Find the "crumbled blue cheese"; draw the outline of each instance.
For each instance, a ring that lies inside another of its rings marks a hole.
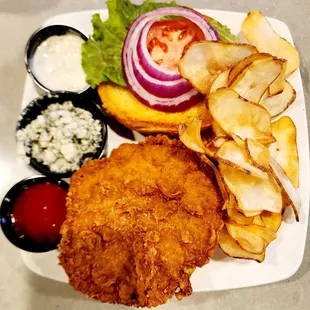
[[[16,135],[17,141],[17,152],[18,156],[24,158],[28,164],[30,161],[30,156],[48,166],[52,172],[63,173],[76,170],[79,168],[81,160],[85,154],[92,154],[96,152],[99,147],[102,140],[101,130],[102,126],[98,120],[94,120],[91,113],[80,108],[75,108],[70,100],[62,104],[55,103],[50,105],[45,111],[23,129],[17,131]]]

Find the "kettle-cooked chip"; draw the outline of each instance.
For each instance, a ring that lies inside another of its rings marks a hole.
[[[245,37],[251,44],[255,45],[260,52],[269,53],[280,58],[285,59],[288,61],[286,72],[286,76],[292,73],[299,67],[300,63],[300,59],[298,51],[294,47],[294,46],[275,32],[266,18],[262,13],[256,10],[253,10],[249,12],[242,25],[242,31]]]
[[[265,251],[261,254],[255,254],[248,252],[241,248],[238,244],[231,236],[228,232],[225,226],[220,232],[218,241],[220,247],[224,253],[233,258],[237,258],[254,260],[260,263],[264,261],[265,257]]]
[[[261,105],[270,113],[271,117],[275,117],[283,112],[295,101],[296,97],[296,92],[292,86],[289,82],[285,80],[284,84],[284,88],[282,92],[276,95],[270,96],[269,96],[260,102],[260,106]]]
[[[235,141],[228,141],[223,144],[217,152],[216,155],[219,161],[241,170],[248,174],[258,177],[262,179],[268,179],[268,174],[260,169],[252,165],[247,156],[246,151],[239,147]]]
[[[179,68],[180,74],[192,84],[200,93],[205,94],[209,93],[210,86],[217,76],[221,72],[240,61],[242,59],[252,54],[257,53],[257,49],[252,45],[237,43],[229,43],[217,41],[202,41],[191,44],[179,62]]]
[[[282,193],[280,188],[272,176],[270,174],[268,179],[261,179],[245,173],[226,164],[220,163],[219,166],[220,172],[227,186],[237,199],[239,209],[246,211],[261,211],[266,210],[277,213],[281,213],[283,204],[282,197]]]
[[[228,86],[235,91],[242,97],[250,101],[258,104],[266,91],[277,79],[281,74],[283,65],[283,61],[279,59],[273,58],[266,58],[264,59],[259,59],[254,61],[245,67],[231,82]]]
[[[252,138],[264,144],[268,144],[276,141],[271,132],[271,117],[267,110],[260,106],[254,103],[252,103],[242,98],[233,90],[226,88],[221,88],[211,94],[208,99],[208,105],[211,115],[224,131],[231,135],[231,133],[238,135],[241,139]]]
[[[284,116],[279,119],[271,124],[273,136],[276,138],[276,142],[270,145],[269,148],[271,155],[275,160],[282,168],[286,174],[293,184],[296,189],[299,185],[299,158],[297,149],[296,134],[296,129],[295,125],[290,117]]]

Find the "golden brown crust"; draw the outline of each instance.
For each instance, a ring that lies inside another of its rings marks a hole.
[[[216,244],[219,231],[223,226],[221,210],[222,200],[214,177],[200,160],[196,153],[190,151],[177,140],[170,140],[165,136],[147,137],[146,141],[138,144],[124,144],[112,151],[110,158],[106,159],[90,161],[73,175],[67,199],[67,217],[61,231],[62,235],[59,260],[69,277],[70,284],[77,290],[92,298],[103,302],[116,303],[140,307],[152,307],[164,303],[174,295],[179,299],[192,294],[190,277],[196,266],[201,267],[208,262]]]
[[[190,117],[196,117],[202,120],[202,130],[208,129],[212,122],[212,117],[203,102],[202,102],[183,112],[170,113],[158,111],[150,108],[143,104],[131,94],[128,89],[112,84],[107,83],[99,85],[98,92],[102,102],[103,102],[103,107],[107,109],[109,113],[125,126],[133,130],[144,133],[165,133],[169,135],[178,135],[178,127],[179,123],[184,122]]]

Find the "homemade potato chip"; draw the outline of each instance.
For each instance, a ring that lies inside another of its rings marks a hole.
[[[204,144],[202,140],[200,132],[201,126],[201,121],[196,118],[191,118],[188,123],[183,123],[179,124],[179,137],[180,139],[186,147],[193,151],[201,154],[200,157],[202,161],[206,164],[212,169],[214,173],[222,195],[224,201],[228,200],[228,194],[226,186],[217,168],[208,157],[204,156],[206,154],[212,158],[213,154]]]
[[[250,225],[246,226],[243,226],[242,228],[264,239],[268,244],[275,240],[277,236],[275,232],[265,227],[257,225]]]
[[[213,140],[210,140],[206,142],[204,140],[205,146],[208,150],[209,155],[208,156],[213,159],[215,160],[215,155],[218,149],[218,147],[216,147]],[[218,142],[216,139],[216,142],[220,143],[220,138]]]
[[[228,208],[227,210],[227,214],[230,219],[234,221],[238,224],[243,225],[249,225],[253,223],[254,217],[247,217],[240,212],[235,208]]]
[[[296,136],[296,128],[293,122],[289,116],[285,116],[272,123],[272,135],[276,138],[276,142],[270,145],[269,148],[271,155],[275,160],[282,168],[296,189],[299,185],[299,158],[297,149]]]
[[[211,126],[213,131],[213,132],[215,136],[228,136],[228,135],[214,119]]]
[[[287,61],[288,60],[284,59],[282,61],[282,69],[280,74],[274,82],[270,85],[269,90],[269,96],[273,96],[279,94],[284,90],[287,65]]]
[[[251,163],[255,166],[259,168],[263,171],[269,171],[270,159],[270,152],[268,148],[259,142],[255,140],[251,139],[246,139],[245,142],[245,149],[247,153]]]
[[[208,106],[211,114],[215,120],[224,131],[231,135],[232,133],[238,135],[241,139],[252,138],[264,144],[268,144],[274,142],[275,140],[271,132],[271,122],[270,115],[267,110],[256,104],[249,102],[242,98],[233,90],[226,88],[221,88],[211,94],[208,99]]]
[[[226,205],[226,209],[230,209],[235,208],[236,204],[236,200],[232,193],[230,191],[228,194],[228,197]]]
[[[236,143],[241,149],[245,149],[245,141],[239,137],[240,136],[233,134],[235,133],[230,133],[233,139]]]
[[[256,211],[246,211],[239,208],[238,207],[239,212],[243,213],[245,216],[250,217],[254,217],[258,216],[263,212],[262,210]]]
[[[263,95],[260,100],[259,104],[261,105],[261,104],[264,100],[270,96],[270,92],[269,88],[268,88]]]
[[[228,165],[220,162],[219,167],[220,172],[228,188],[236,198],[238,203],[238,209],[246,211],[261,211],[266,210],[277,213],[281,213],[283,204],[282,197],[282,193],[280,188],[273,178],[270,174],[267,180],[258,178],[251,175],[248,175],[243,172]],[[249,215],[253,217],[253,214]]]
[[[226,136],[218,136],[216,137],[215,137],[212,141],[215,147],[218,149],[226,142],[230,139]]]
[[[272,58],[262,59],[256,60],[251,63],[247,66],[232,80],[228,86],[236,92],[242,97],[250,101],[258,104],[266,91],[273,82],[278,78],[282,71],[283,61],[278,59]]]
[[[291,182],[283,170],[273,158],[271,156],[270,161],[271,168],[271,173],[281,189],[284,203],[282,208],[286,208],[287,206],[291,206],[293,209],[295,216],[297,222],[299,222],[299,209],[301,205],[301,204],[300,198],[296,190]]]
[[[223,205],[222,209],[223,211],[228,209],[230,202],[229,200],[226,200]]]
[[[179,126],[179,137],[186,147],[195,152],[206,154],[206,149],[201,137],[201,125],[202,121],[197,118],[192,118],[186,123],[180,123]]]
[[[188,122],[179,124],[179,137],[180,139],[186,147],[193,151],[198,153],[207,154],[210,158],[215,159],[215,153],[217,149],[214,145],[212,140],[210,141],[207,140],[207,146],[203,141],[201,135],[201,120],[197,119],[199,118],[189,118]]]
[[[233,43],[227,43],[216,41],[202,41],[191,44],[179,62],[179,68],[180,74],[192,84],[200,93],[205,94],[209,93],[210,86],[217,76],[221,72],[240,61],[242,59],[254,53],[257,53],[257,49],[253,46],[247,44]]]
[[[219,74],[213,82],[210,88],[209,94],[215,91],[220,88],[229,86],[228,85],[228,76],[230,72],[230,69],[227,69]]]
[[[261,218],[264,223],[265,227],[275,232],[277,232],[282,222],[282,216],[280,213],[276,213],[265,211],[263,211],[261,215]]]
[[[255,260],[260,262],[264,261],[266,246],[277,238],[276,233],[282,222],[282,210],[289,205],[292,205],[297,221],[300,199],[289,178],[298,185],[298,156],[296,142],[296,129],[291,119],[286,116],[271,124],[271,118],[283,112],[296,99],[296,92],[285,78],[292,68],[292,58],[271,52],[281,47],[286,48],[285,40],[274,34],[276,38],[270,50],[257,49],[264,52],[258,53],[253,46],[212,42],[198,42],[191,45],[180,61],[179,68],[182,76],[188,79],[197,90],[207,95],[205,101],[214,120],[212,124],[213,134],[204,143],[200,134],[201,123],[197,118],[179,126],[180,140],[191,150],[200,153],[200,157],[214,172],[224,200],[223,206],[225,225],[219,235],[219,246],[228,256]],[[249,17],[259,18],[253,25],[261,28],[263,24],[260,13],[267,23],[267,33],[262,33],[261,37],[270,37],[270,26],[261,12],[251,11],[245,21],[242,28],[249,27]],[[295,54],[288,51],[279,51],[287,55]],[[218,169],[213,163],[218,162]],[[273,56],[283,57],[279,59]]]
[[[262,210],[254,211],[246,211],[240,208],[237,202],[235,205],[235,207],[236,209],[245,216],[248,217],[252,217],[254,218],[253,223],[254,221],[256,216],[258,216],[263,212]]]
[[[293,45],[277,34],[272,28],[265,16],[261,12],[254,10],[249,12],[242,25],[242,30],[243,34],[248,41],[255,46],[256,46],[259,51],[269,53],[280,58],[288,60],[286,71],[286,77],[293,72],[298,68],[300,64],[300,60],[298,51],[293,47]]]
[[[267,173],[252,165],[248,159],[244,150],[243,150],[237,145],[235,141],[228,141],[223,144],[217,152],[216,155],[219,161],[229,165],[238,169],[246,173],[257,177],[263,179],[268,179],[268,175]]]
[[[265,226],[264,223],[261,218],[261,215],[256,215],[255,217],[254,215],[253,224],[256,225],[261,226]]]
[[[260,263],[264,261],[265,257],[265,251],[261,254],[256,254],[250,253],[242,249],[227,231],[226,227],[223,227],[223,228],[220,232],[218,240],[219,246],[225,254],[233,258],[237,258],[254,260]]]
[[[265,248],[265,243],[263,238],[255,233],[251,232],[246,229],[247,226],[241,226],[236,224],[231,221],[230,222],[226,222],[225,225],[229,234],[235,239],[240,247],[246,251],[256,254],[261,254],[264,252]]]
[[[284,111],[295,101],[296,97],[296,92],[292,86],[289,82],[285,80],[284,83],[284,90],[279,94],[272,96],[270,96],[261,101],[260,104],[261,105],[270,113],[271,117],[274,117],[280,114]]]
[[[222,197],[225,202],[229,199],[229,193],[221,175],[218,169],[213,163],[206,155],[202,154],[200,154],[200,157],[202,161],[210,167],[213,171],[215,175],[219,188],[221,192]]]
[[[267,59],[271,59],[274,57],[273,56],[267,53],[255,53],[239,61],[236,65],[231,68],[229,73],[228,80],[228,84],[232,84],[230,83],[247,67],[252,63],[257,60]]]

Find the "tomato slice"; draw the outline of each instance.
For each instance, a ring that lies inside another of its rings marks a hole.
[[[153,60],[160,66],[170,70],[175,70],[182,55],[187,46],[193,42],[197,41],[204,40],[204,36],[202,30],[195,24],[189,20],[181,17],[180,19],[155,22],[150,29],[147,38],[147,48]]]

